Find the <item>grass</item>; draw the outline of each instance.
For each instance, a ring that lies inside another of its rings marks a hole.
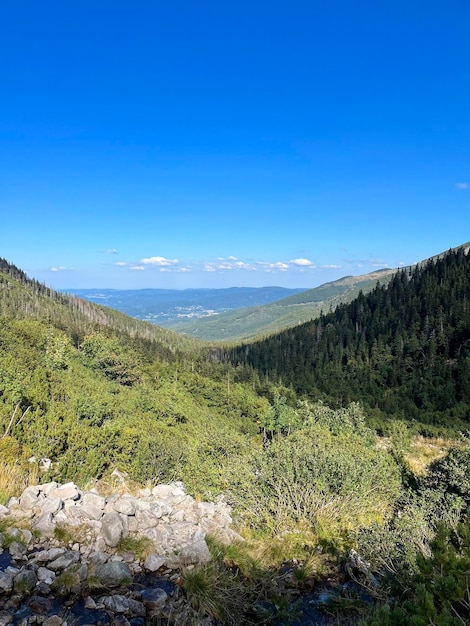
[[[70,526],[66,524],[57,524],[54,529],[54,538],[64,544],[69,546],[75,543],[83,543],[86,537],[87,527],[85,524],[74,526]]]
[[[413,437],[410,449],[405,455],[405,459],[410,469],[415,475],[420,476],[424,475],[432,462],[445,456],[450,448],[456,446],[457,442],[449,439],[439,438],[426,438],[421,436]]]
[[[230,572],[219,563],[211,562],[209,564],[188,568],[181,573],[182,586],[189,602],[193,609],[203,616],[209,616],[218,620],[223,624],[229,626],[240,626],[254,623],[247,616],[253,601],[255,589],[251,586],[236,573]]]
[[[27,486],[37,484],[38,480],[38,470],[36,465],[32,464],[27,468],[8,463],[0,462],[0,504],[6,505],[10,497],[15,496],[19,496]]]
[[[62,595],[66,595],[70,593],[74,587],[79,588],[80,582],[78,571],[80,566],[77,564],[68,568],[55,578],[53,582],[53,587],[58,593]]]
[[[141,537],[129,535],[126,537],[122,537],[119,542],[116,548],[116,552],[130,552],[140,559],[145,560],[148,556],[154,552],[154,544],[150,538],[143,536]]]

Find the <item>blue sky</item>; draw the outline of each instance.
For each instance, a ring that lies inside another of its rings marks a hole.
[[[0,50],[2,61],[0,85],[0,255],[55,288],[105,287],[109,288],[263,286],[311,287],[346,275],[409,264],[470,240],[470,3],[466,0],[427,0],[232,1],[84,0],[74,3],[61,0],[3,0],[0,7]]]

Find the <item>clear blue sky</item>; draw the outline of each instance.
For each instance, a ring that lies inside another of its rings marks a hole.
[[[112,0],[2,0],[0,7],[0,255],[55,288],[102,287],[202,287],[275,285],[309,288],[347,274],[360,274],[382,267],[409,264],[470,240],[470,0],[269,0],[206,1]]]

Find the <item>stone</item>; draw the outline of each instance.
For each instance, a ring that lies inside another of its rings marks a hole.
[[[8,626],[8,625],[13,623],[14,616],[10,611],[4,610],[0,610],[0,626]]]
[[[49,537],[53,536],[56,524],[52,521],[52,514],[49,512],[41,515],[38,519],[33,526],[33,530],[38,532],[45,536],[49,536]]]
[[[129,611],[129,602],[127,598],[122,595],[117,594],[112,596],[107,596],[102,599],[102,602],[105,608],[111,611],[118,613],[124,613]]]
[[[102,525],[102,536],[106,544],[110,547],[116,547],[123,535],[124,530],[123,523],[120,516],[117,512],[109,512],[104,515],[101,521]]]
[[[24,511],[29,511],[38,503],[39,497],[39,488],[35,486],[31,486],[26,488],[21,495],[19,499],[19,504],[20,508]]]
[[[82,501],[84,505],[91,505],[99,509],[104,510],[106,502],[106,498],[105,497],[93,492],[85,492],[82,497]]]
[[[100,551],[95,551],[90,557],[90,563],[97,565],[101,565],[107,562],[109,558],[109,556],[106,552]]]
[[[141,597],[145,607],[151,611],[154,611],[162,608],[165,604],[168,597],[167,593],[163,589],[157,588],[150,588],[142,590]]]
[[[0,517],[3,517],[9,514],[9,509],[3,505],[0,504]]]
[[[9,548],[9,552],[12,557],[17,558],[22,556],[26,553],[27,549],[26,545],[20,542],[14,541],[10,544]]]
[[[93,598],[91,596],[87,596],[84,601],[84,605],[86,609],[92,610],[96,610],[97,609],[97,605]]]
[[[144,568],[150,572],[154,572],[158,570],[165,564],[166,558],[165,556],[161,556],[154,554],[150,554],[146,559],[144,563]]]
[[[40,490],[45,496],[49,496],[50,492],[58,488],[58,483],[54,481],[51,481],[51,482],[40,485]]]
[[[151,496],[152,494],[151,490],[148,488],[141,488],[143,489],[139,489],[137,493],[137,498],[146,498]]]
[[[46,513],[50,513],[53,515],[57,513],[61,509],[63,504],[61,498],[54,498],[50,497],[38,502],[38,506],[40,507],[42,514]]]
[[[59,510],[54,516],[54,521],[58,524],[62,524],[66,523],[68,519],[66,514],[64,510]]]
[[[49,497],[58,498],[64,501],[69,500],[78,500],[80,497],[79,488],[72,482],[71,482],[58,487],[49,493]]]
[[[136,518],[139,528],[145,529],[147,528],[151,528],[155,527],[158,523],[158,518],[149,510],[136,510]]]
[[[87,563],[82,563],[79,568],[77,573],[79,578],[80,582],[83,582],[87,580],[88,574],[88,567]]]
[[[182,548],[179,554],[179,560],[182,565],[186,565],[202,563],[208,563],[211,559],[210,552],[204,539],[198,539],[193,543]]]
[[[132,496],[124,495],[116,501],[113,505],[115,511],[123,514],[127,516],[134,516],[136,509],[135,500]]]
[[[55,572],[45,567],[39,566],[36,573],[39,581],[51,585],[55,577]]]
[[[158,501],[150,503],[150,510],[157,519],[159,519],[165,515],[166,515],[170,514],[172,510],[166,503]]]
[[[33,537],[33,535],[30,530],[26,529],[21,529],[20,532],[21,532],[22,540],[27,545],[32,541]]]
[[[113,588],[129,583],[132,579],[132,574],[128,564],[121,562],[108,562],[96,567],[94,574],[102,585],[106,587]]]
[[[51,610],[52,604],[51,600],[40,596],[35,595],[30,598],[28,602],[28,606],[32,612],[38,614],[43,615]]]
[[[12,574],[8,572],[4,572],[0,571],[0,592],[9,592],[12,590],[13,586],[13,574]]]
[[[129,598],[128,601],[129,606],[129,610],[132,616],[142,617],[146,617],[146,612],[145,607],[143,603],[138,601],[131,598]]]
[[[84,503],[79,509],[83,514],[86,517],[93,520],[99,520],[103,517],[103,513],[104,513],[102,508],[97,507],[90,503]]]
[[[114,615],[114,616],[111,622],[111,626],[131,626],[131,625],[127,618],[122,614],[117,613],[119,614]]]
[[[29,593],[33,590],[37,583],[37,578],[35,573],[31,570],[23,570],[18,573],[15,577],[13,582],[13,586],[16,591],[23,593]]]
[[[48,564],[49,569],[55,571],[62,570],[66,569],[79,560],[80,556],[81,555],[77,552],[72,551],[68,551],[59,557]]]
[[[166,535],[156,528],[148,528],[143,532],[143,536],[149,539],[158,546],[164,545],[166,539]]]
[[[58,615],[54,615],[47,618],[43,621],[43,626],[62,626],[63,623],[64,625],[64,620],[59,616]]]

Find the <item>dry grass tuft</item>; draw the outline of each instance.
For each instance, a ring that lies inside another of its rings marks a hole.
[[[36,465],[32,464],[26,469],[20,466],[0,462],[0,504],[6,504],[9,498],[13,496],[19,496],[27,486],[37,484],[38,482],[38,469]]]
[[[424,475],[432,462],[444,457],[450,448],[459,444],[456,441],[442,438],[426,438],[421,436],[413,437],[410,449],[405,455],[405,458],[411,471],[418,476]]]

